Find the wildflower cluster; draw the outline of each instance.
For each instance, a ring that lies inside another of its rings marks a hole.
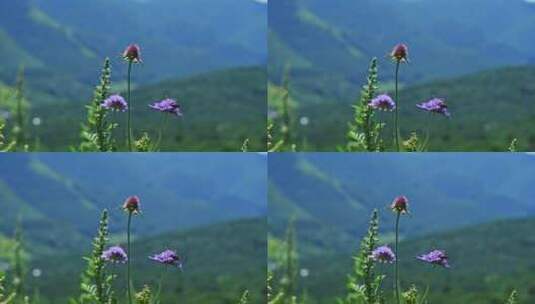
[[[127,299],[129,304],[136,303],[151,303],[153,296],[149,286],[145,284],[142,291],[134,294],[133,290],[134,286],[131,269],[132,252],[131,241],[131,226],[133,216],[141,214],[141,206],[139,196],[129,196],[123,203],[122,208],[128,216],[127,233],[127,245],[126,249],[119,245],[111,246],[106,248],[108,240],[108,215],[107,210],[103,212],[100,222],[98,234],[93,243],[93,250],[91,256],[87,258],[88,264],[87,268],[82,277],[80,304],[87,303],[94,303],[105,304],[116,303],[115,293],[112,287],[115,276],[109,275],[106,271],[106,264],[115,264],[117,265],[126,264],[126,281]],[[156,261],[166,266],[171,266],[182,267],[182,260],[176,252],[168,249],[153,256],[147,257],[151,260]],[[157,297],[161,296],[159,291]],[[159,289],[161,292],[161,284]]]
[[[373,58],[370,64],[367,84],[363,86],[359,102],[353,106],[354,110],[354,120],[349,124],[348,141],[345,151],[381,151],[384,149],[381,134],[385,124],[374,121],[375,114],[374,109],[386,111],[391,111],[396,108],[395,102],[385,93],[374,98],[375,94],[378,89],[378,74],[377,59]]]
[[[409,62],[409,49],[406,44],[400,43],[393,48],[389,56],[395,64],[395,79],[394,98],[386,93],[377,94],[378,86],[377,59],[373,57],[368,74],[368,80],[361,93],[361,99],[354,107],[355,111],[353,121],[349,124],[348,141],[345,151],[368,151],[372,152],[384,150],[383,143],[384,141],[382,131],[387,125],[383,122],[378,121],[373,112],[393,112],[393,150],[398,152],[404,149],[408,151],[421,151],[426,149],[429,138],[429,127],[427,127],[426,138],[422,143],[418,143],[418,136],[411,136],[410,141],[407,146],[402,137],[400,127],[400,110],[399,77],[401,65]],[[446,101],[441,98],[431,98],[430,100],[416,104],[416,107],[431,114],[437,114],[447,117],[451,116]]]
[[[385,275],[378,275],[374,273],[374,263],[379,263],[394,264],[394,278],[393,276],[394,287],[395,303],[399,304],[404,303],[426,303],[425,300],[426,295],[419,295],[417,288],[413,285],[407,290],[402,292],[401,281],[399,267],[399,226],[401,215],[409,214],[409,201],[406,196],[400,195],[392,201],[390,208],[396,216],[395,227],[395,250],[387,245],[383,245],[377,246],[378,240],[378,215],[376,210],[373,212],[368,235],[364,238],[359,255],[356,259],[357,263],[354,271],[356,275],[350,276],[348,287],[348,293],[345,303],[355,303],[358,298],[363,303],[369,304],[386,303],[381,289]],[[446,268],[450,267],[446,253],[442,250],[433,250],[428,253],[415,257],[417,260]]]
[[[87,121],[83,126],[81,136],[82,142],[80,146],[80,151],[98,151],[105,152],[118,150],[117,141],[114,136],[119,124],[115,122],[111,122],[111,113],[127,113],[125,134],[127,150],[145,152],[158,150],[160,148],[162,133],[165,128],[165,124],[160,125],[158,132],[158,140],[154,145],[146,131],[136,140],[133,127],[133,112],[134,104],[132,94],[132,83],[133,65],[142,63],[141,52],[141,48],[136,44],[131,44],[123,51],[122,58],[128,63],[127,86],[126,98],[119,94],[110,92],[111,88],[111,65],[109,59],[105,60],[104,66],[99,86],[96,87],[93,100],[87,107],[88,111]],[[165,98],[165,99],[148,104],[147,107],[156,111],[178,117],[182,115],[181,107],[175,99]],[[163,120],[167,123],[167,115]]]

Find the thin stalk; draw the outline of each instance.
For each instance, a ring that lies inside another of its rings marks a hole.
[[[165,128],[167,124],[168,119],[168,115],[165,113],[163,113],[164,117],[161,120],[158,135],[157,145],[156,146],[158,150],[160,150],[160,146],[162,138],[162,133]]]
[[[127,136],[128,148],[129,152],[132,152],[132,116],[133,104],[131,100],[131,72],[133,63],[131,59],[128,64],[127,89],[128,110],[127,125]]]
[[[128,256],[127,263],[127,291],[129,304],[132,304],[131,285],[131,256],[132,258],[131,251],[131,236],[130,238],[131,230],[131,226],[132,212],[129,212],[127,228],[127,252]]]
[[[159,304],[162,303],[161,298],[161,293],[163,281],[165,276],[167,272],[167,266],[164,266],[164,270],[161,275],[158,287],[158,290],[156,299],[155,303]]]
[[[401,304],[400,300],[399,281],[399,254],[398,250],[399,236],[399,223],[401,212],[397,212],[395,230],[395,252],[396,256],[395,263],[395,291],[397,302],[397,304]]]
[[[400,141],[399,134],[400,136],[399,123],[399,100],[398,87],[399,75],[400,61],[398,60],[396,61],[395,78],[395,100],[396,104],[395,113],[395,123],[394,130],[395,134],[394,135],[397,152],[400,152]]]
[[[421,146],[420,151],[425,151],[425,150],[427,147],[430,137],[430,132],[431,134],[430,127],[430,119],[432,114],[428,114],[426,118],[425,129],[426,129],[426,133],[425,138]]]

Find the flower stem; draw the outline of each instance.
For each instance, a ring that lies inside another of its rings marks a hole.
[[[127,252],[128,256],[127,263],[127,291],[129,304],[132,304],[131,287],[131,256],[132,258],[131,249],[131,243],[130,239],[131,227],[132,212],[129,212],[128,218],[127,231]]]
[[[156,146],[156,148],[159,152],[160,149],[160,146],[162,138],[162,133],[165,128],[167,124],[168,116],[167,114],[164,114],[164,116],[161,121],[158,134],[158,138]]]
[[[129,152],[132,152],[132,121],[132,112],[133,104],[131,100],[131,72],[133,63],[131,59],[128,64],[128,69],[127,90],[128,109],[127,128],[127,136],[128,148]]]
[[[400,141],[399,134],[400,136],[399,123],[399,100],[398,87],[399,75],[400,61],[398,60],[396,61],[395,78],[395,100],[396,104],[395,113],[395,118],[394,135],[397,152],[400,152]]]
[[[397,304],[401,304],[400,300],[399,281],[399,254],[398,250],[399,236],[399,223],[401,212],[397,212],[395,230],[395,252],[396,256],[395,263],[395,283],[394,281],[395,287],[395,291],[397,302]]]
[[[158,304],[162,303],[161,298],[161,294],[162,286],[164,279],[165,276],[167,272],[167,266],[164,266],[164,270],[161,275],[158,287],[158,290],[156,300],[155,302]]]

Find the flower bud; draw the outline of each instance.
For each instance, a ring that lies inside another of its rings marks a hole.
[[[392,59],[399,62],[404,62],[408,61],[408,48],[406,44],[400,43],[395,46],[392,51],[391,54]]]
[[[123,53],[123,58],[127,61],[135,63],[138,63],[142,61],[140,52],[141,53],[139,45],[135,44],[132,44],[127,47]]]
[[[140,211],[140,199],[136,196],[129,196],[125,201],[123,205],[123,208],[126,212],[131,213],[138,214]]]
[[[399,196],[395,198],[391,205],[391,208],[394,212],[399,213],[408,213],[408,201],[407,197],[403,196]]]

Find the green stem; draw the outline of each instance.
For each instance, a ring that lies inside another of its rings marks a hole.
[[[401,304],[400,300],[399,281],[399,254],[398,250],[399,236],[399,223],[401,212],[397,212],[396,222],[395,229],[395,252],[396,256],[395,263],[395,291],[397,302],[397,304]]]
[[[162,133],[165,128],[167,124],[168,116],[166,113],[163,113],[164,116],[161,121],[159,129],[158,136],[157,144],[156,146],[159,151],[160,149],[160,145],[162,138]]]
[[[131,74],[133,62],[130,60],[128,64],[128,69],[127,90],[128,109],[127,126],[127,136],[128,148],[129,152],[132,152],[132,116],[133,104],[131,100]]]
[[[426,121],[425,125],[426,123],[425,129],[426,127],[426,136],[424,141],[423,141],[421,149],[420,149],[422,152],[426,150],[427,148],[428,143],[430,138],[430,119],[432,114],[428,114],[430,115],[427,115]]]
[[[165,276],[167,272],[167,266],[164,266],[164,270],[161,275],[158,287],[158,290],[156,300],[155,302],[158,304],[162,303],[161,298],[161,293],[163,281]]]
[[[129,212],[127,230],[127,252],[128,256],[127,263],[127,291],[129,304],[132,304],[131,287],[131,260],[132,256],[131,251],[131,240],[130,242],[131,226],[132,212]]]
[[[399,123],[399,108],[398,91],[399,71],[400,66],[400,62],[399,59],[396,63],[395,78],[395,100],[396,104],[395,113],[395,123],[394,130],[395,134],[394,135],[397,152],[400,152],[400,141],[399,134],[400,136]]]

